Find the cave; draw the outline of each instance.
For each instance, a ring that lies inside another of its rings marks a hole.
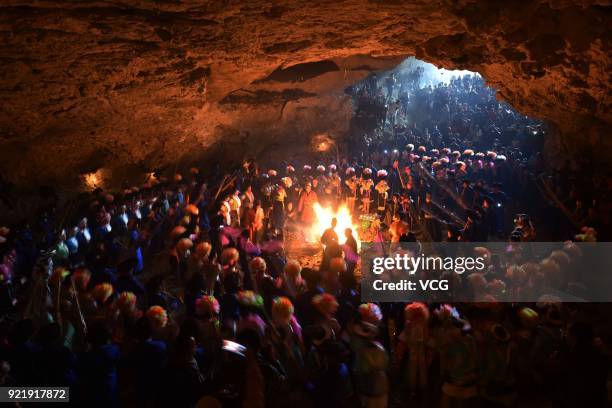
[[[115,1],[4,0],[0,6],[0,264],[1,362],[6,386],[63,386],[74,404],[110,406],[151,405],[256,406],[402,406],[414,400],[424,406],[459,403],[509,406],[543,401],[588,406],[604,405],[612,328],[605,318],[612,300],[609,253],[611,203],[610,4],[596,0],[422,1],[344,0],[335,2],[257,1]],[[474,377],[473,384],[446,365],[449,361]],[[103,360],[108,382],[91,368]],[[432,286],[410,289],[414,279]],[[76,341],[61,343],[72,332]],[[456,355],[466,355],[476,369]]]

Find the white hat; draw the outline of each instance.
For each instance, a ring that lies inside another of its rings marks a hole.
[[[363,174],[367,174],[368,175],[372,174],[372,170],[370,168],[366,168],[363,170]]]
[[[355,172],[355,171],[354,167],[348,167],[346,170],[346,175],[354,174]]]
[[[268,175],[271,177],[277,176],[277,171],[273,169],[271,169],[268,171]]]
[[[288,165],[286,168],[286,171],[289,172],[294,172],[295,170],[295,169],[292,165]]]
[[[329,164],[329,170],[333,172],[337,170],[337,166],[335,164],[331,164],[330,166]]]
[[[303,166],[303,170],[305,171],[309,171],[313,168],[310,165],[306,164]]]
[[[283,177],[281,180],[285,186],[290,187],[293,185],[293,180],[289,177]]]
[[[316,169],[317,169],[317,171],[321,172],[325,172],[325,168],[326,170],[325,166],[321,165],[318,165]]]
[[[383,177],[387,177],[388,173],[385,169],[382,169],[377,172],[377,176],[382,178]]]

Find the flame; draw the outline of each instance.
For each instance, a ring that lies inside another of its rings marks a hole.
[[[322,207],[319,203],[315,203],[313,208],[316,216],[316,220],[311,227],[311,240],[318,242],[321,236],[325,230],[331,227],[331,222],[334,217],[337,219],[337,224],[334,230],[338,236],[340,244],[345,244],[345,236],[344,232],[346,228],[351,228],[359,246],[360,242],[358,235],[358,227],[353,223],[351,213],[345,205],[340,206],[335,213],[331,207]]]
[[[82,176],[83,178],[84,183],[87,188],[91,190],[95,190],[96,188],[101,187],[103,174],[101,169],[100,169],[95,172],[86,174]]]

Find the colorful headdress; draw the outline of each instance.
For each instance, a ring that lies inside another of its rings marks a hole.
[[[220,305],[218,301],[214,296],[210,295],[205,295],[195,300],[196,314],[200,316],[206,316],[204,315],[214,316],[219,314],[220,310]]]
[[[264,303],[262,296],[250,290],[244,290],[246,291],[241,291],[237,293],[237,299],[240,304],[244,306],[258,308],[262,308]]]
[[[458,314],[457,310],[455,308],[448,304],[441,304],[434,312],[435,314],[439,320],[439,321],[444,322],[450,321],[453,317],[459,317]]]
[[[284,323],[288,324],[294,312],[294,307],[291,301],[286,297],[277,297],[273,300],[272,307],[272,317],[275,321]]]
[[[204,258],[210,255],[211,249],[211,244],[205,241],[197,244],[196,247],[195,251],[196,255],[200,258]]]
[[[239,259],[239,253],[237,249],[235,248],[229,247],[224,249],[221,255],[221,264],[225,266],[226,265],[235,264]]]
[[[535,328],[539,322],[539,316],[536,311],[528,307],[524,307],[518,310],[518,318],[522,326],[526,328]]]
[[[74,282],[77,289],[80,290],[86,290],[91,278],[91,273],[88,269],[80,268],[74,272],[73,277]]]
[[[181,225],[174,227],[170,234],[171,237],[174,238],[178,237],[182,235],[186,232],[186,228],[183,226],[179,226]]]
[[[294,277],[299,275],[302,269],[300,263],[296,260],[290,260],[285,264],[284,269],[285,274],[289,276]]]
[[[190,214],[195,216],[199,215],[199,211],[198,207],[193,204],[190,204],[185,207],[185,211]]]
[[[114,292],[113,286],[109,283],[102,283],[95,286],[92,290],[92,297],[100,304],[104,303],[111,297]]]
[[[194,244],[193,243],[191,239],[187,238],[183,238],[181,239],[180,239],[176,246],[176,249],[181,252],[184,252],[192,248]]]
[[[338,310],[339,304],[334,296],[328,293],[325,293],[314,296],[312,300],[312,303],[316,309],[324,315],[330,317]]]
[[[70,271],[65,268],[61,266],[57,266],[54,270],[50,277],[50,283],[57,285],[59,281],[64,281],[65,278],[70,275]]]
[[[429,318],[429,311],[426,305],[420,302],[414,302],[407,305],[404,310],[404,317],[406,321],[413,323],[420,322],[426,322]]]
[[[562,250],[556,250],[551,252],[549,256],[550,259],[556,262],[559,266],[561,268],[568,267],[571,262],[571,260],[567,253]]]
[[[289,188],[290,187],[293,185],[293,179],[292,181],[291,177],[283,177],[281,180],[284,185]]]
[[[147,310],[146,315],[147,319],[149,320],[150,324],[157,328],[162,328],[166,326],[168,321],[168,316],[167,312],[163,307],[156,305],[157,306],[152,306]]]
[[[267,268],[267,267],[266,263],[264,259],[260,257],[256,257],[251,260],[250,265],[251,272],[256,273],[262,271],[260,272],[265,272]]]
[[[380,309],[378,305],[374,303],[364,303],[359,306],[358,310],[361,318],[361,320],[376,325],[382,320],[382,314]]]
[[[122,312],[128,312],[134,309],[136,305],[137,298],[135,294],[131,292],[127,291],[121,293],[117,299],[115,303],[115,307]]]

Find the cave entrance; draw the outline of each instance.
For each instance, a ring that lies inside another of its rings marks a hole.
[[[541,149],[546,129],[545,123],[519,113],[511,105],[497,99],[495,90],[487,85],[484,78],[478,73],[464,70],[448,70],[411,57],[389,71],[371,73],[364,79],[347,88],[346,92],[352,97],[354,112],[349,129],[348,145],[354,153],[365,148],[372,150],[404,149],[407,144],[436,149],[447,147],[478,152],[493,151],[525,161]]]

